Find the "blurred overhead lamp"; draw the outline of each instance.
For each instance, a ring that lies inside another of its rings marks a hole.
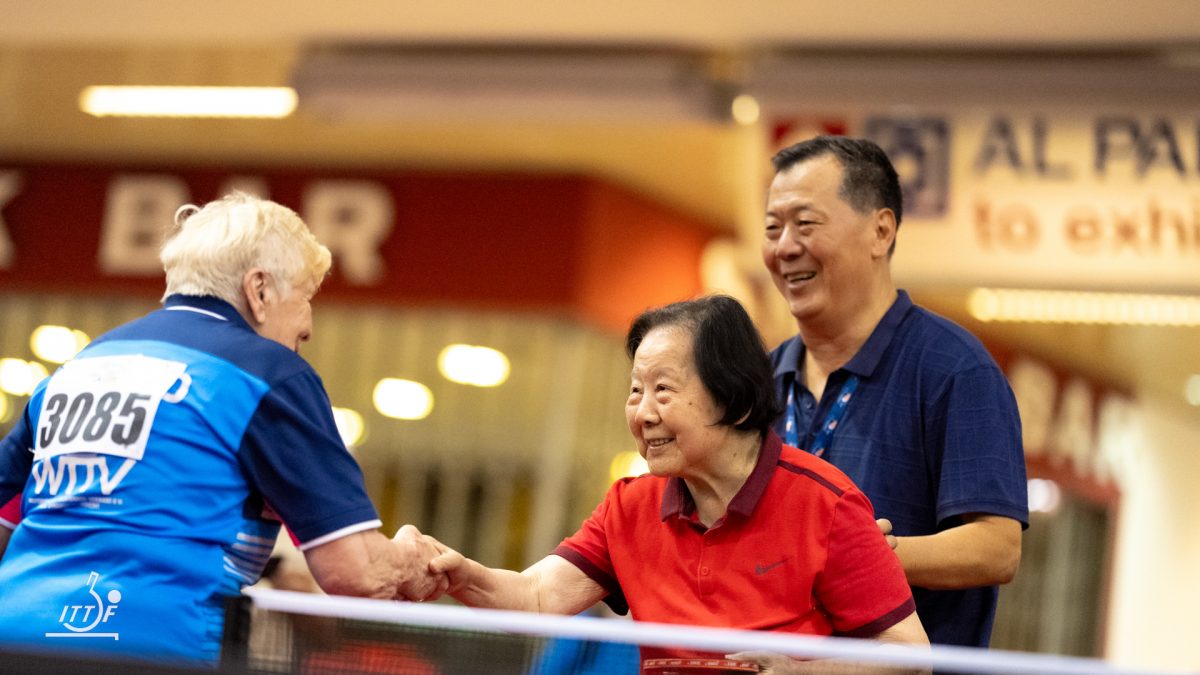
[[[968,295],[967,306],[970,315],[981,321],[1044,323],[1175,326],[1181,327],[1200,325],[1200,298],[1189,296],[1013,289],[976,288]]]
[[[624,451],[615,455],[610,463],[610,483],[625,477],[635,477],[648,473],[649,469],[647,462],[637,451]]]
[[[365,423],[361,414],[354,409],[341,407],[333,407],[332,411],[339,434],[344,444],[349,450],[359,446],[365,435]]]
[[[254,118],[281,118],[289,116],[296,109],[297,97],[293,89],[285,87],[200,87],[178,86],[88,86],[80,93],[79,102],[81,110],[93,116]]]
[[[1028,480],[1027,487],[1027,501],[1029,511],[1052,514],[1057,511],[1062,501],[1061,489],[1055,481],[1049,479],[1033,478]]]
[[[532,121],[544,123],[682,121],[727,123],[732,113],[723,83],[709,74],[706,55],[678,50],[629,47],[470,47],[466,46],[398,47],[387,45],[332,45],[314,47],[302,54],[291,79],[304,110],[331,117],[468,121],[473,120]]]
[[[90,342],[90,337],[84,332],[64,326],[52,325],[40,325],[31,333],[30,345],[33,352],[38,358],[51,363],[63,363],[71,359]]]
[[[438,358],[438,367],[442,375],[453,382],[481,387],[493,387],[505,383],[510,372],[510,363],[506,356],[500,351],[486,347],[461,344],[452,344],[442,350]]]
[[[0,390],[15,396],[26,396],[32,393],[36,386],[49,375],[47,369],[39,362],[13,358],[0,358]]]
[[[756,98],[748,94],[739,94],[733,98],[730,105],[732,118],[739,124],[743,126],[749,126],[757,123],[760,118],[760,106]]]
[[[426,418],[432,411],[434,404],[432,392],[423,384],[410,380],[394,378],[383,378],[376,385],[373,391],[373,403],[380,414],[393,419],[418,420]]]
[[[1200,407],[1200,374],[1192,374],[1186,379],[1184,395],[1189,405]]]

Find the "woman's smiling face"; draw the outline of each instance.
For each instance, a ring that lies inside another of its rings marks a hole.
[[[686,477],[695,470],[705,470],[729,436],[731,427],[718,423],[723,413],[702,381],[694,362],[692,334],[682,326],[661,326],[648,332],[638,347],[633,360],[630,391],[626,406],[627,424],[653,475]]]

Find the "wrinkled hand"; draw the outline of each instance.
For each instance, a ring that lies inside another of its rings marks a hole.
[[[896,537],[892,533],[892,525],[889,519],[877,519],[876,523],[888,544],[892,551],[896,549],[898,542]]]
[[[422,534],[416,527],[406,524],[400,528],[391,540],[403,565],[403,580],[398,588],[397,599],[420,602],[437,599],[445,593],[450,584],[450,579],[446,574],[436,573],[431,569],[430,562],[440,553],[433,538]]]
[[[471,574],[473,562],[458,552],[434,540],[435,547],[439,550],[439,555],[430,561],[430,571],[435,574],[443,574],[449,579],[449,586],[446,592],[454,597],[471,583]]]

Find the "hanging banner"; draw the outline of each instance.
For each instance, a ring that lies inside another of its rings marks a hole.
[[[900,173],[905,195],[905,211],[892,267],[899,284],[978,285],[1188,293],[1200,291],[1200,118],[1193,112],[1140,112],[1061,109],[1054,111],[972,109],[964,110],[931,110],[878,113],[864,109],[845,114],[781,114],[769,126],[772,151],[821,132],[870,137],[886,150]]]

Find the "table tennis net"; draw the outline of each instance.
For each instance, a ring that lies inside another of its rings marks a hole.
[[[229,615],[221,669],[241,672],[360,673],[432,675],[480,674],[557,675],[644,673],[651,675],[713,675],[748,671],[750,664],[730,662],[726,656],[740,652],[765,652],[803,660],[834,659],[889,673],[888,668],[963,673],[1106,673],[1147,672],[1123,670],[1103,660],[949,647],[922,649],[864,640],[635,622],[625,619],[581,615],[572,617],[521,612],[472,609],[446,603],[403,603],[258,589],[248,591],[240,607]]]

